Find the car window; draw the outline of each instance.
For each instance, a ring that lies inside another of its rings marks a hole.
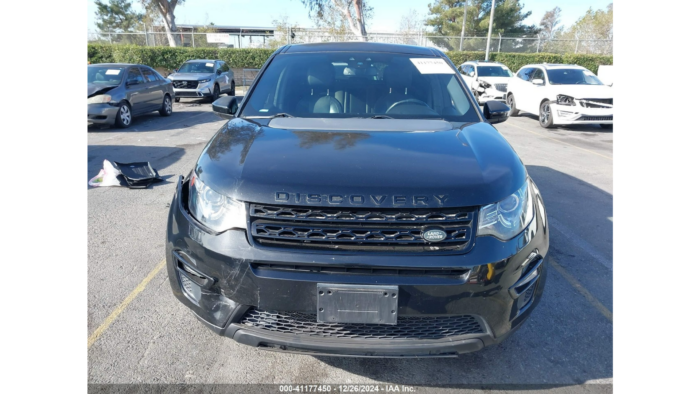
[[[536,79],[540,79],[544,81],[544,74],[542,70],[538,68],[535,68],[530,78],[530,81],[532,81]]]
[[[549,78],[550,84],[562,84],[567,85],[572,84],[595,85],[603,85],[603,82],[598,79],[591,71],[580,69],[555,69],[546,71]]]
[[[464,75],[469,75],[469,73],[475,71],[474,66],[472,65],[465,65],[464,68]]]
[[[220,70],[221,68],[222,72],[226,72],[229,71],[229,68],[226,63],[222,62],[220,64]]]
[[[259,81],[249,93],[249,97],[241,112],[242,117],[269,117],[279,113],[285,113],[297,117],[326,117],[331,118],[354,117],[370,117],[376,114],[385,114],[393,118],[412,119],[442,119],[458,122],[476,122],[479,118],[459,80],[460,76],[441,58],[392,53],[374,53],[333,52],[313,54],[304,53],[277,55],[260,77]],[[425,59],[430,59],[431,64],[426,66]]]
[[[507,67],[503,66],[478,66],[477,69],[479,77],[509,77],[511,76]]]
[[[138,68],[130,68],[128,72],[127,81],[127,83],[131,85],[140,84],[144,83],[144,79],[142,75],[139,71]]]
[[[158,79],[154,71],[153,71],[144,67],[140,68],[142,72],[146,82],[153,82],[158,81]]]
[[[525,81],[529,81],[533,71],[535,70],[532,68],[523,68],[517,73],[517,77]]]
[[[119,85],[125,73],[123,67],[105,66],[88,66],[88,83],[93,83],[93,84],[109,86],[115,85]]]
[[[178,70],[179,73],[213,73],[214,71],[215,62],[187,62],[182,65]]]

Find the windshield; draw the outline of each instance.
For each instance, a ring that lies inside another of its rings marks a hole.
[[[513,75],[507,67],[503,66],[478,66],[477,68],[479,77],[510,77]]]
[[[180,67],[178,71],[180,73],[214,73],[214,62],[187,62]]]
[[[88,66],[88,82],[93,84],[109,86],[114,85],[119,85],[122,79],[124,67],[102,66]]]
[[[552,69],[547,71],[550,84],[557,85],[569,85],[573,84],[594,85],[604,85],[591,71],[582,69]]]
[[[250,97],[242,111],[242,117],[270,117],[281,113],[297,117],[335,118],[352,117],[384,117],[410,119],[441,119],[458,122],[479,122],[479,118],[460,82],[461,78],[450,65],[441,58],[402,54],[365,52],[365,53],[339,52],[335,53],[313,53],[285,54],[276,56],[261,76],[259,81],[250,93]]]

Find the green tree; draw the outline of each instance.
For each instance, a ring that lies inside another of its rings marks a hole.
[[[577,43],[573,51],[578,53],[589,54],[612,54],[613,44],[613,4],[610,3],[605,10],[601,9],[595,11],[591,8],[568,29],[562,34],[562,38],[570,40]]]
[[[185,0],[141,0],[144,9],[148,10],[148,14],[157,14],[161,16],[165,26],[165,32],[170,46],[175,47],[181,45],[179,34],[172,34],[178,32],[174,13],[176,6],[185,2]]]
[[[100,31],[109,32],[131,32],[137,29],[142,20],[144,15],[135,11],[131,7],[131,2],[128,0],[110,0],[104,4],[101,0],[96,0],[95,3],[97,7],[95,14],[96,19],[95,24]]]
[[[425,25],[432,28],[434,33],[442,37],[433,40],[436,44],[451,50],[459,48],[459,38],[461,34],[464,11],[465,1],[439,0],[434,0],[432,4],[428,5],[429,14]],[[517,0],[496,0],[496,4],[492,34],[496,35],[501,34],[535,34],[539,31],[535,25],[523,25],[523,21],[531,15],[531,11],[523,12],[524,6]],[[467,6],[467,15],[465,27],[465,36],[480,37],[486,37],[488,33],[491,5],[491,0],[471,0]],[[469,41],[465,48],[476,50],[485,50],[485,40],[478,40],[476,47],[470,48]]]
[[[333,26],[336,30],[348,28],[355,36],[367,42],[366,22],[370,19],[373,9],[363,0],[300,0],[309,10],[309,16],[319,24],[323,25],[325,19],[333,18]],[[340,14],[344,22],[335,22]]]

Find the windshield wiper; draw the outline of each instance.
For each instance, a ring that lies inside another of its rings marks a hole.
[[[292,118],[296,117],[287,113],[278,113],[274,115],[269,117],[269,119],[280,118]]]
[[[394,118],[387,115],[384,115],[380,114],[378,115],[374,115],[369,118],[371,119],[394,119]]]

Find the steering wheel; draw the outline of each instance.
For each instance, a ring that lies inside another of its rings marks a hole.
[[[391,106],[384,112],[388,114],[392,109],[400,105],[408,104],[411,103],[423,105],[428,108],[432,110],[432,108],[426,103],[420,100],[416,99],[407,99],[405,100],[399,101],[391,105]]]

